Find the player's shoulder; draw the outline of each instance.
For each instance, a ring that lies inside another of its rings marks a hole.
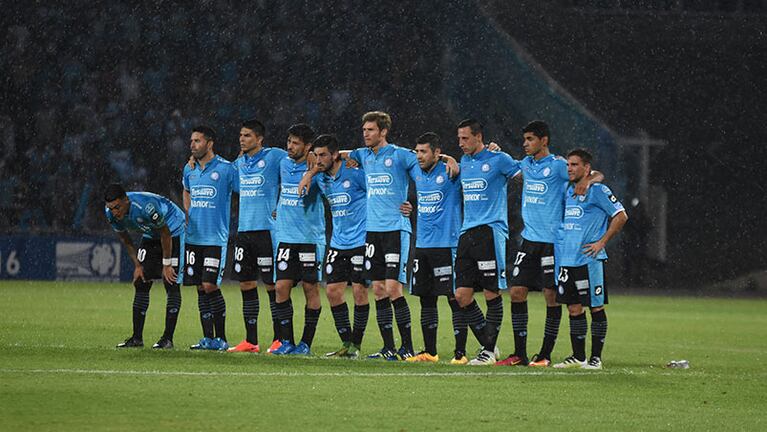
[[[277,147],[264,147],[262,151],[264,151],[264,157],[271,158],[276,158],[278,159],[283,157],[287,157],[287,151],[281,148]]]

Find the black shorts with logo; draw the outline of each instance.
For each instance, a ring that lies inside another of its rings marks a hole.
[[[416,296],[426,297],[429,296],[452,296],[454,292],[454,267],[456,248],[416,248],[413,261],[413,272],[411,289],[411,293]]]
[[[528,288],[529,290],[540,291],[544,288],[552,288],[556,286],[556,276],[554,273],[555,262],[554,251],[554,245],[550,243],[535,242],[523,239],[511,264],[511,286],[519,286]]]
[[[322,256],[324,247],[313,244],[291,243],[285,243],[279,242],[276,263],[277,265],[276,280],[293,280],[294,282],[303,281],[309,283],[319,282],[321,278],[320,266],[321,264],[319,260]]]
[[[364,277],[364,261],[365,247],[361,246],[353,249],[343,249],[329,248],[325,261],[325,280],[327,284],[344,282],[348,284],[351,283],[367,285],[367,282]]]
[[[185,244],[185,269],[183,279],[184,286],[194,285],[198,286],[205,283],[220,285],[222,279],[225,266],[226,255],[223,247],[219,246]]]
[[[488,290],[496,293],[501,289],[506,289],[505,256],[506,238],[501,232],[495,232],[489,225],[482,225],[468,230],[462,234],[459,239],[455,264],[456,287],[472,288],[476,291]]]
[[[563,266],[558,269],[558,287],[556,299],[558,303],[570,305],[577,304],[592,308],[604,306],[608,304],[608,300],[607,289],[605,284],[604,263],[600,260],[594,260],[585,265],[572,267]]]
[[[163,266],[162,262],[163,256],[161,239],[142,238],[141,242],[137,250],[137,258],[143,268],[145,280],[162,279],[162,272]],[[178,274],[180,258],[180,236],[172,237],[172,244],[171,265]]]
[[[396,280],[404,284],[406,283],[406,266],[409,254],[410,240],[410,234],[406,231],[390,231],[388,232],[367,232],[366,236],[365,273],[365,278],[371,281],[392,280]]]
[[[274,284],[274,253],[271,233],[267,230],[238,232],[234,249],[233,260],[233,268],[232,279],[239,281],[255,281],[260,280],[267,284]]]

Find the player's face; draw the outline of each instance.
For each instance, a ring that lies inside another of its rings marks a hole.
[[[468,127],[458,128],[458,140],[459,146],[465,154],[475,154],[482,150],[483,145],[481,132],[475,135],[471,133],[471,128],[467,126]]]
[[[118,220],[122,220],[128,212],[130,206],[130,202],[127,197],[123,197],[106,203],[106,206],[109,210],[114,218]]]
[[[212,149],[213,141],[207,140],[204,134],[197,132],[193,132],[191,136],[190,143],[190,149],[193,156],[197,159],[201,159]]]
[[[417,144],[415,149],[417,158],[419,165],[423,170],[427,170],[431,169],[438,160],[441,154],[440,149],[434,149],[433,151],[429,143],[424,143],[422,144]]]
[[[252,130],[248,128],[242,127],[240,133],[239,141],[240,147],[242,152],[246,153],[252,150],[261,144],[263,140],[263,137],[258,135]]]
[[[534,156],[541,152],[548,143],[548,137],[538,138],[534,133],[530,132],[525,132],[523,136],[524,139],[523,143],[523,147],[526,155],[530,156]]]
[[[314,149],[314,153],[316,157],[316,164],[320,171],[326,172],[332,168],[336,159],[337,153],[331,153],[327,147],[319,147]]]
[[[568,177],[571,182],[578,182],[583,178],[589,173],[591,169],[590,164],[586,164],[579,156],[574,155],[569,157],[568,158]]]
[[[308,152],[311,145],[304,143],[302,139],[294,135],[290,134],[287,141],[287,149],[288,155],[291,159],[298,160],[304,157]]]
[[[379,129],[379,128],[376,122],[365,122],[362,128],[363,132],[363,136],[366,147],[371,148],[376,147],[381,144],[383,140],[388,132],[388,129]]]

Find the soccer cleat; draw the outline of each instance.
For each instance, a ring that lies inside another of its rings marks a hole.
[[[468,362],[468,365],[491,365],[495,364],[496,360],[494,353],[488,350],[482,350],[475,358]]]
[[[244,341],[233,347],[231,347],[226,351],[231,352],[240,352],[257,353],[261,352],[258,344],[252,344],[246,340],[242,340]]]
[[[273,353],[280,348],[281,344],[281,341],[279,340],[274,340],[269,348],[268,347],[267,353]]]
[[[560,363],[554,364],[553,368],[563,369],[566,368],[584,368],[587,363],[585,360],[579,360],[572,355],[569,356]]]
[[[325,355],[326,357],[349,358],[356,358],[359,353],[359,348],[354,345],[349,341],[345,341],[342,346],[338,351],[330,352]]]
[[[386,359],[388,360],[391,356],[396,357],[396,353],[392,350],[388,348],[384,347],[379,351],[375,353],[371,354],[366,357],[369,359]]]
[[[601,370],[602,368],[602,362],[600,357],[592,356],[586,364],[582,366],[583,369],[594,370]]]
[[[207,349],[211,350],[222,351],[226,351],[229,347],[228,343],[226,341],[219,337],[213,339],[212,340]]]
[[[131,336],[124,341],[116,345],[116,348],[137,348],[142,347],[144,346],[143,341],[144,340],[136,338],[132,336]]]
[[[456,353],[454,357],[454,358],[451,359],[450,364],[453,365],[466,365],[469,361],[465,354],[461,353]]]
[[[169,338],[162,337],[151,347],[154,349],[173,349],[174,347],[172,340],[168,339]]]
[[[513,354],[503,360],[499,361],[494,364],[497,366],[524,366],[528,365],[528,359],[517,355]]]
[[[302,340],[299,344],[294,347],[295,348],[288,353],[286,354],[291,355],[296,355],[311,356],[312,354],[310,350],[310,347],[303,341]]]
[[[406,358],[405,361],[410,362],[430,362],[435,363],[439,361],[439,355],[432,355],[425,351],[421,351],[416,355]]]
[[[549,367],[551,364],[551,360],[547,358],[540,357],[540,355],[538,354],[533,355],[533,356],[528,364],[528,366],[533,367]]]
[[[396,360],[406,361],[410,358],[411,358],[415,355],[412,350],[405,347],[406,346],[401,346],[399,350],[397,352],[395,358],[387,358],[387,360],[392,361],[398,361]]]
[[[213,339],[205,337],[202,337],[198,343],[191,346],[190,347],[191,350],[206,350],[211,349],[210,347],[213,341]]]
[[[272,350],[272,354],[277,355],[284,355],[289,354],[297,347],[291,343],[291,342],[287,340],[282,340],[279,348],[273,351]]]

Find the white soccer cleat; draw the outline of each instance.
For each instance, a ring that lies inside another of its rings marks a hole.
[[[598,357],[592,356],[586,364],[582,367],[583,369],[592,370],[600,370],[603,368],[601,359]]]
[[[584,359],[583,361],[576,359],[573,355],[569,356],[560,363],[553,364],[553,368],[563,369],[570,368],[584,368],[588,364]]]
[[[495,357],[494,353],[488,350],[482,350],[476,357],[468,362],[468,365],[494,365],[496,361],[496,357]]]

